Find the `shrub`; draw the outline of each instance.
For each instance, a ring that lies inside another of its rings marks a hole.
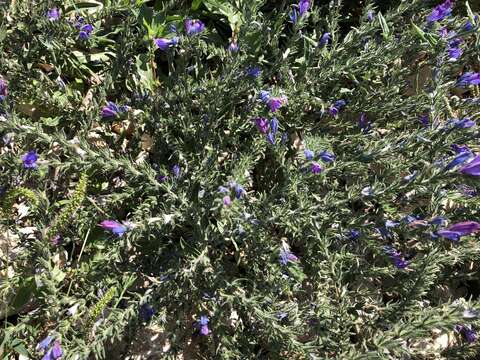
[[[146,328],[161,334],[163,349],[153,356],[178,359],[190,353],[205,359],[267,358],[274,359],[473,358],[477,357],[479,228],[479,168],[477,114],[480,78],[478,59],[480,21],[466,2],[397,1],[382,9],[373,5],[342,7],[341,1],[301,1],[297,3],[255,0],[34,2],[29,0],[0,5],[3,10],[0,51],[1,161],[1,283],[4,355],[70,359],[126,357],[132,355]]]

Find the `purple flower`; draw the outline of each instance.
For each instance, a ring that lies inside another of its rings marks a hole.
[[[31,150],[33,151],[30,151],[22,157],[23,165],[25,169],[32,169],[37,167],[37,163],[36,163],[38,159],[38,155],[35,150]]]
[[[301,17],[305,16],[310,8],[311,5],[310,0],[300,0],[299,5],[299,12]]]
[[[468,20],[464,26],[464,30],[466,31],[470,31],[474,29],[474,25],[469,21]]]
[[[270,131],[266,136],[267,141],[271,144],[274,145],[275,145],[276,139],[274,134]]]
[[[228,50],[231,51],[229,52],[235,53],[239,51],[239,47],[237,42],[233,41],[229,44]]]
[[[209,335],[210,331],[208,327],[209,320],[207,316],[206,315],[202,315],[200,318],[199,322],[198,320],[198,325],[200,328],[200,334],[204,336],[205,336]]]
[[[60,13],[58,9],[59,8],[54,7],[54,8],[48,10],[47,13],[47,19],[50,21],[55,21],[59,19],[60,17]]]
[[[172,172],[174,176],[174,177],[178,178],[179,177],[181,173],[181,169],[179,165],[175,164],[172,168]]]
[[[42,358],[42,360],[55,360],[61,358],[63,354],[59,341],[55,341],[54,344]]]
[[[260,132],[263,134],[265,134],[268,132],[269,124],[268,120],[265,118],[259,117],[255,119],[255,124]]]
[[[464,163],[470,159],[474,155],[471,152],[467,151],[459,153],[450,163],[449,163],[446,165],[445,170],[449,170],[454,168],[455,167]]]
[[[311,160],[313,160],[315,154],[314,153],[314,152],[308,149],[305,149],[304,152],[305,158],[310,161]]]
[[[461,40],[462,39],[454,39],[450,41],[447,49],[449,61],[454,61],[458,60],[461,56],[463,52],[464,51],[460,48]]]
[[[452,225],[446,229],[437,231],[437,235],[441,236],[453,241],[457,241],[463,236],[469,235],[476,232],[480,230],[480,223],[473,221],[467,221]]]
[[[158,48],[163,51],[167,50],[169,47],[173,45],[173,41],[169,39],[163,38],[155,38],[153,41]]]
[[[473,176],[480,176],[480,155],[477,155],[472,161],[460,168],[460,172],[463,174]]]
[[[87,40],[90,36],[93,31],[93,26],[90,24],[86,24],[80,27],[79,38],[81,40]]]
[[[371,124],[366,117],[366,114],[362,112],[359,118],[358,123],[360,128],[364,133],[368,132],[371,128]]]
[[[261,73],[261,69],[257,66],[252,66],[254,67],[249,67],[246,69],[246,73],[248,77],[249,76],[253,78],[257,78],[259,77]]]
[[[99,225],[106,230],[110,231],[118,236],[122,236],[128,229],[127,226],[121,223],[114,220],[103,220]]]
[[[452,10],[452,1],[450,0],[446,0],[445,2],[437,6],[432,10],[431,14],[427,17],[427,21],[431,23],[432,22],[440,21],[451,14]]]
[[[240,185],[239,184],[235,184],[234,188],[235,192],[235,196],[238,200],[239,199],[245,195],[246,193],[245,189]]]
[[[139,315],[142,321],[146,322],[150,321],[153,316],[155,313],[155,309],[150,305],[146,303],[141,306],[139,311]]]
[[[0,101],[3,101],[4,99],[8,94],[8,86],[6,81],[0,78]]]
[[[330,107],[328,111],[329,111],[329,113],[332,117],[336,117],[338,115],[339,111],[339,109],[333,106],[331,107]]]
[[[188,36],[196,35],[197,34],[201,32],[205,29],[205,25],[202,21],[194,19],[186,19],[184,23],[185,29]]]
[[[394,265],[399,269],[404,269],[408,266],[410,262],[403,259],[402,254],[390,246],[389,247],[388,245],[384,247],[384,250],[388,257],[392,260]]]
[[[467,145],[460,145],[462,146],[455,144],[450,145],[451,149],[455,151],[455,153],[459,154],[467,152],[468,153],[472,152],[471,151],[468,147]]]
[[[273,135],[274,136],[276,136],[278,129],[279,123],[277,118],[275,117],[273,117],[270,121],[270,128]]]
[[[227,195],[223,197],[223,204],[228,207],[229,206],[232,204],[232,201],[229,195]]]
[[[329,32],[325,32],[321,37],[319,41],[319,45],[318,45],[320,48],[324,46],[331,41],[331,34]]]
[[[457,86],[461,87],[465,87],[469,85],[480,85],[480,73],[466,72],[468,73],[463,74],[457,81]]]
[[[261,90],[259,94],[259,98],[260,98],[262,102],[267,103],[270,98],[270,93],[266,90]]]
[[[419,118],[419,120],[424,127],[428,127],[429,125],[429,115],[427,114],[423,115],[422,114]]]
[[[323,150],[319,155],[320,155],[321,160],[327,163],[329,163],[335,161],[336,156],[332,153],[328,152],[327,150]]]
[[[268,107],[269,107],[270,111],[275,112],[286,102],[286,98],[284,97],[270,97],[267,103]]]
[[[285,247],[283,247],[280,249],[279,256],[279,260],[280,264],[284,266],[288,264],[289,260],[290,262],[294,262],[298,261],[298,257],[291,253],[289,249]]]
[[[448,122],[454,126],[452,127],[461,129],[470,128],[476,125],[476,123],[468,118],[464,118],[462,119],[453,119]]]
[[[470,186],[463,184],[461,184],[456,186],[456,189],[461,192],[464,196],[470,197],[474,197],[477,196],[477,192],[476,189]]]
[[[367,18],[369,22],[372,22],[374,20],[375,12],[372,10],[368,10],[367,14]]]
[[[342,99],[341,99],[334,101],[334,106],[339,109],[341,110],[346,104],[346,101]]]
[[[102,118],[113,118],[117,117],[120,111],[119,107],[113,102],[109,101],[107,101],[107,105],[102,108]]]
[[[465,325],[457,325],[456,327],[455,325],[455,330],[464,336],[465,340],[469,343],[472,343],[478,340],[478,335],[476,331],[473,327]]]
[[[316,162],[312,162],[311,167],[311,172],[314,174],[319,174],[322,170],[321,165]]]
[[[53,341],[53,337],[49,336],[48,336],[45,338],[37,344],[36,349],[37,351],[42,350],[46,350],[52,341]]]
[[[230,192],[229,189],[223,186],[219,186],[218,191],[221,193],[228,194]]]
[[[359,230],[355,229],[351,229],[348,234],[347,236],[349,240],[355,240],[359,238],[361,234]]]
[[[290,11],[289,15],[288,15],[290,19],[293,24],[296,24],[298,20],[298,11],[295,9],[294,9]]]

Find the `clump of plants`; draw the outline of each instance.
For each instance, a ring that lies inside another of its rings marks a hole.
[[[0,282],[1,354],[8,359],[17,356],[48,359],[125,358],[137,356],[138,344],[150,334],[159,348],[154,354],[147,348],[139,357],[219,359],[263,358],[268,359],[474,359],[478,357],[480,225],[480,153],[478,128],[480,19],[468,2],[419,0],[343,5],[341,1],[196,0],[190,1],[24,1],[0,3]]]

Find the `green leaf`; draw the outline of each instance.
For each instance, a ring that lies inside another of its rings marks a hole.
[[[192,1],[192,5],[191,7],[193,11],[198,10],[198,9],[200,6],[202,2],[202,0],[194,0]]]
[[[377,16],[381,26],[384,39],[388,39],[390,36],[390,30],[388,25],[385,19],[381,13],[380,11]]]
[[[33,277],[32,279],[31,277],[24,280],[23,284],[19,287],[17,291],[14,299],[12,303],[11,302],[11,307],[16,311],[23,307],[31,298],[36,289],[36,284]]]

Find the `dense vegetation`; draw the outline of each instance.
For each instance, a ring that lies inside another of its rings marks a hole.
[[[140,358],[260,359],[476,359],[480,348],[477,339],[480,305],[480,202],[479,198],[480,154],[478,122],[480,97],[480,20],[474,7],[463,1],[331,1],[209,0],[177,1],[112,0],[64,1],[0,1],[0,282],[1,307],[0,354],[9,359],[20,355],[35,359]],[[153,343],[143,342],[154,333]]]

